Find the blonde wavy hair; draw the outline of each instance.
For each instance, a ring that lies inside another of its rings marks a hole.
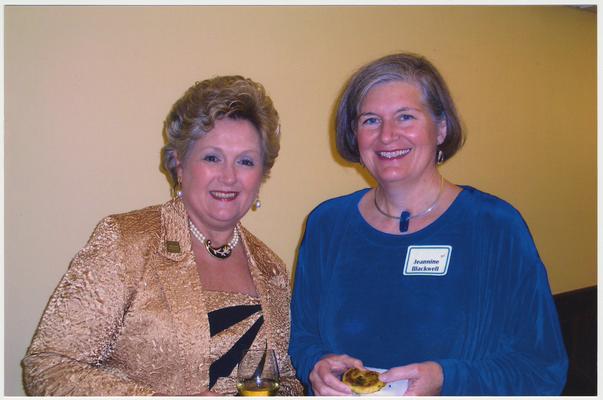
[[[177,175],[176,168],[179,160],[185,159],[192,144],[212,129],[216,121],[225,118],[246,120],[252,123],[259,133],[262,150],[263,166],[263,180],[267,179],[280,149],[280,128],[279,117],[271,99],[262,85],[250,79],[236,75],[231,76],[219,76],[196,83],[186,91],[182,97],[174,103],[164,122],[163,134],[167,142],[161,151],[162,167],[169,175],[172,187],[177,186]]]

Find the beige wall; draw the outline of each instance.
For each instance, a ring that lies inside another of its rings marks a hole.
[[[217,74],[242,74],[265,83],[282,117],[282,150],[271,177],[262,190],[263,208],[247,216],[244,222],[280,254],[291,268],[306,214],[320,201],[367,186],[357,170],[336,160],[330,135],[334,100],[345,79],[361,64],[382,55],[404,49],[425,54],[438,66],[449,83],[468,132],[467,146],[441,170],[453,182],[472,185],[507,199],[521,210],[530,227],[548,271],[554,293],[596,284],[596,14],[565,7],[421,7],[399,6],[359,7],[222,7],[5,7],[5,394],[22,395],[19,364],[50,294],[78,249],[83,246],[97,221],[103,216],[165,201],[170,195],[165,177],[158,171],[162,121],[172,103],[194,82]]]

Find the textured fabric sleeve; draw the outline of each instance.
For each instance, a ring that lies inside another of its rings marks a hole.
[[[120,232],[113,219],[109,217],[99,223],[86,246],[76,255],[69,268],[51,297],[22,364],[24,373],[25,392],[29,395],[42,396],[49,395],[72,396],[93,395],[97,396],[138,395],[148,395],[154,393],[151,389],[133,382],[122,371],[105,366],[104,362],[111,353],[113,343],[119,332],[132,292],[128,283],[133,279],[126,267],[123,252],[120,248]]]
[[[294,376],[280,376],[280,384],[278,394],[278,396],[303,396],[303,388],[301,384],[298,379]]]
[[[286,351],[287,347],[285,344],[285,349],[279,363],[280,375],[280,385],[278,395],[281,396],[303,396],[303,387],[302,385],[296,376],[296,371],[293,366],[289,355]],[[288,307],[290,303],[290,287],[288,283],[288,273],[283,273],[283,279],[287,288],[284,304],[278,303],[279,307],[283,307],[288,311]],[[290,336],[290,323],[278,330],[279,331],[288,333],[284,339],[284,342],[287,343]],[[289,312],[287,312],[288,322],[290,322],[290,317]]]
[[[321,251],[320,244],[320,233],[317,231],[311,215],[307,221],[306,231],[299,252],[296,268],[293,294],[291,305],[291,337],[289,347],[289,352],[293,364],[303,384],[310,390],[309,375],[317,361],[328,352],[324,348],[319,329],[319,315],[321,300],[321,288],[324,283],[320,274],[322,263],[320,255]]]
[[[287,345],[290,334],[290,315],[289,310],[291,289],[289,283],[289,275],[283,261],[277,256],[276,256],[280,280],[284,288],[283,294],[278,296],[281,300],[274,299],[273,307],[277,307],[285,313],[287,323],[280,327],[277,327],[276,331],[279,336],[279,341],[285,342],[284,351],[279,355],[280,383],[278,394],[280,396],[303,396],[303,386],[297,378],[295,369],[292,365],[290,357],[287,351]],[[278,292],[275,290],[272,295],[275,296]]]
[[[527,227],[520,215],[516,213],[485,245],[477,247],[476,251],[481,251],[483,264],[476,278],[476,284],[484,288],[479,305],[480,315],[476,316],[475,335],[473,356],[463,359],[452,359],[436,360],[441,364],[444,374],[443,395],[559,395],[564,387],[567,369],[567,360],[556,310],[549,287],[546,271]],[[502,225],[493,220],[485,223],[497,227]],[[491,268],[487,264],[496,266]]]

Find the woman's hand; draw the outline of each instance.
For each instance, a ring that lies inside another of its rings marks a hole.
[[[418,363],[392,368],[380,375],[380,380],[387,383],[400,380],[409,379],[408,388],[404,395],[407,396],[435,396],[440,394],[443,383],[443,372],[441,366],[437,363],[429,361],[428,362]]]
[[[334,395],[332,396],[352,395],[351,389],[340,380],[339,376],[344,373],[347,369],[355,367],[360,369],[364,369],[362,361],[351,357],[347,355],[342,355],[328,354],[319,360],[315,365],[309,376],[310,381],[315,395],[325,396]]]

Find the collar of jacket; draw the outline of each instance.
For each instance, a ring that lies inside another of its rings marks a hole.
[[[188,226],[188,216],[184,204],[181,199],[177,198],[167,202],[161,206],[161,217],[160,244],[159,253],[166,258],[176,261],[183,261],[187,255],[192,253],[191,237]],[[249,248],[264,248],[264,244],[248,231],[240,224],[237,225],[241,238],[241,245],[244,247],[248,261],[259,269],[263,274],[272,275],[278,275],[277,267],[266,259],[256,260]]]
[[[191,250],[191,242],[190,235],[188,231],[187,216],[187,212],[181,199],[174,199],[167,202],[161,206],[161,217],[160,244],[159,253],[166,258],[176,261],[182,261]]]

